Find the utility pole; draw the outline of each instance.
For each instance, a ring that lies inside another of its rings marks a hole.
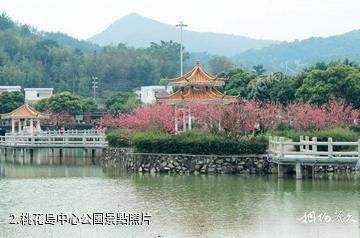
[[[180,75],[183,75],[183,28],[189,26],[185,24],[181,21],[180,20],[179,24],[178,24],[175,26],[180,28]]]
[[[92,78],[93,82],[92,80],[93,95],[94,100],[96,100],[96,90],[98,87],[98,81],[97,83],[98,77],[93,76]]]

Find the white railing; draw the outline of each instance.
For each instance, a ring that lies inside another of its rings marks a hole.
[[[335,142],[332,138],[328,138],[328,141],[322,142],[318,141],[316,137],[312,137],[311,139],[307,136],[301,136],[299,142],[295,142],[281,137],[269,137],[269,153],[272,158],[278,161],[287,161],[291,162],[295,161],[324,162],[328,161],[329,162],[333,161],[344,162],[358,163],[360,166],[360,140],[353,142]],[[334,151],[334,147],[339,147],[337,146],[347,147],[347,151]],[[328,149],[324,151],[319,151],[318,148],[320,146],[324,146]]]
[[[8,134],[4,136],[0,136],[0,147],[42,147],[53,148],[60,147],[83,148],[90,148],[88,147],[99,148],[106,147],[107,145],[106,137],[104,131],[87,130],[85,131],[77,131],[67,131],[63,132],[59,131],[48,131],[37,134],[29,135],[25,135],[20,133]]]
[[[105,134],[105,130],[98,130],[93,129],[89,130],[68,130],[64,131],[58,130],[49,130],[37,132],[33,132],[32,135],[39,135],[43,136],[50,135],[74,135],[72,134],[79,135],[103,135]],[[27,132],[23,131],[25,132],[7,133],[6,134],[7,136],[11,136],[18,135],[16,136],[23,135],[28,135],[32,133]]]

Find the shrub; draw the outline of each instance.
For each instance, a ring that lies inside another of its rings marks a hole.
[[[354,125],[350,127],[351,130],[355,132],[359,135],[360,135],[360,126],[358,125]]]
[[[136,152],[153,153],[186,154],[207,154],[228,155],[251,154],[262,154],[266,152],[268,142],[265,137],[245,137],[238,139],[217,135],[213,135],[204,131],[195,130],[190,132],[180,133],[176,135],[171,135],[159,132],[139,132],[134,135],[133,140],[133,145]]]
[[[114,130],[112,131],[111,131],[106,134],[106,138],[110,146],[115,147],[129,147],[131,144],[131,135],[128,131],[120,130]]]

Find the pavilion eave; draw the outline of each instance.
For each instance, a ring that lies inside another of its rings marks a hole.
[[[235,98],[233,99],[190,99],[182,99],[174,100],[158,99],[157,102],[162,103],[177,105],[181,105],[185,104],[196,103],[202,104],[204,103],[209,104],[207,103],[222,104],[228,104],[236,102],[238,100]]]
[[[218,81],[213,81],[211,82],[207,81],[189,82],[169,82],[169,86],[185,87],[188,86],[221,86],[225,85],[225,83],[224,81],[216,80]]]

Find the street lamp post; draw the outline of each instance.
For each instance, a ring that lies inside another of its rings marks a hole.
[[[183,75],[183,27],[187,27],[189,25],[184,24],[182,21],[178,22],[180,23],[175,26],[180,28],[180,75]]]
[[[92,81],[93,79],[92,83],[93,87],[92,85],[93,91],[93,97],[95,101],[96,99],[96,90],[98,87],[98,81],[97,83],[98,77],[94,77],[96,76],[92,77]]]

